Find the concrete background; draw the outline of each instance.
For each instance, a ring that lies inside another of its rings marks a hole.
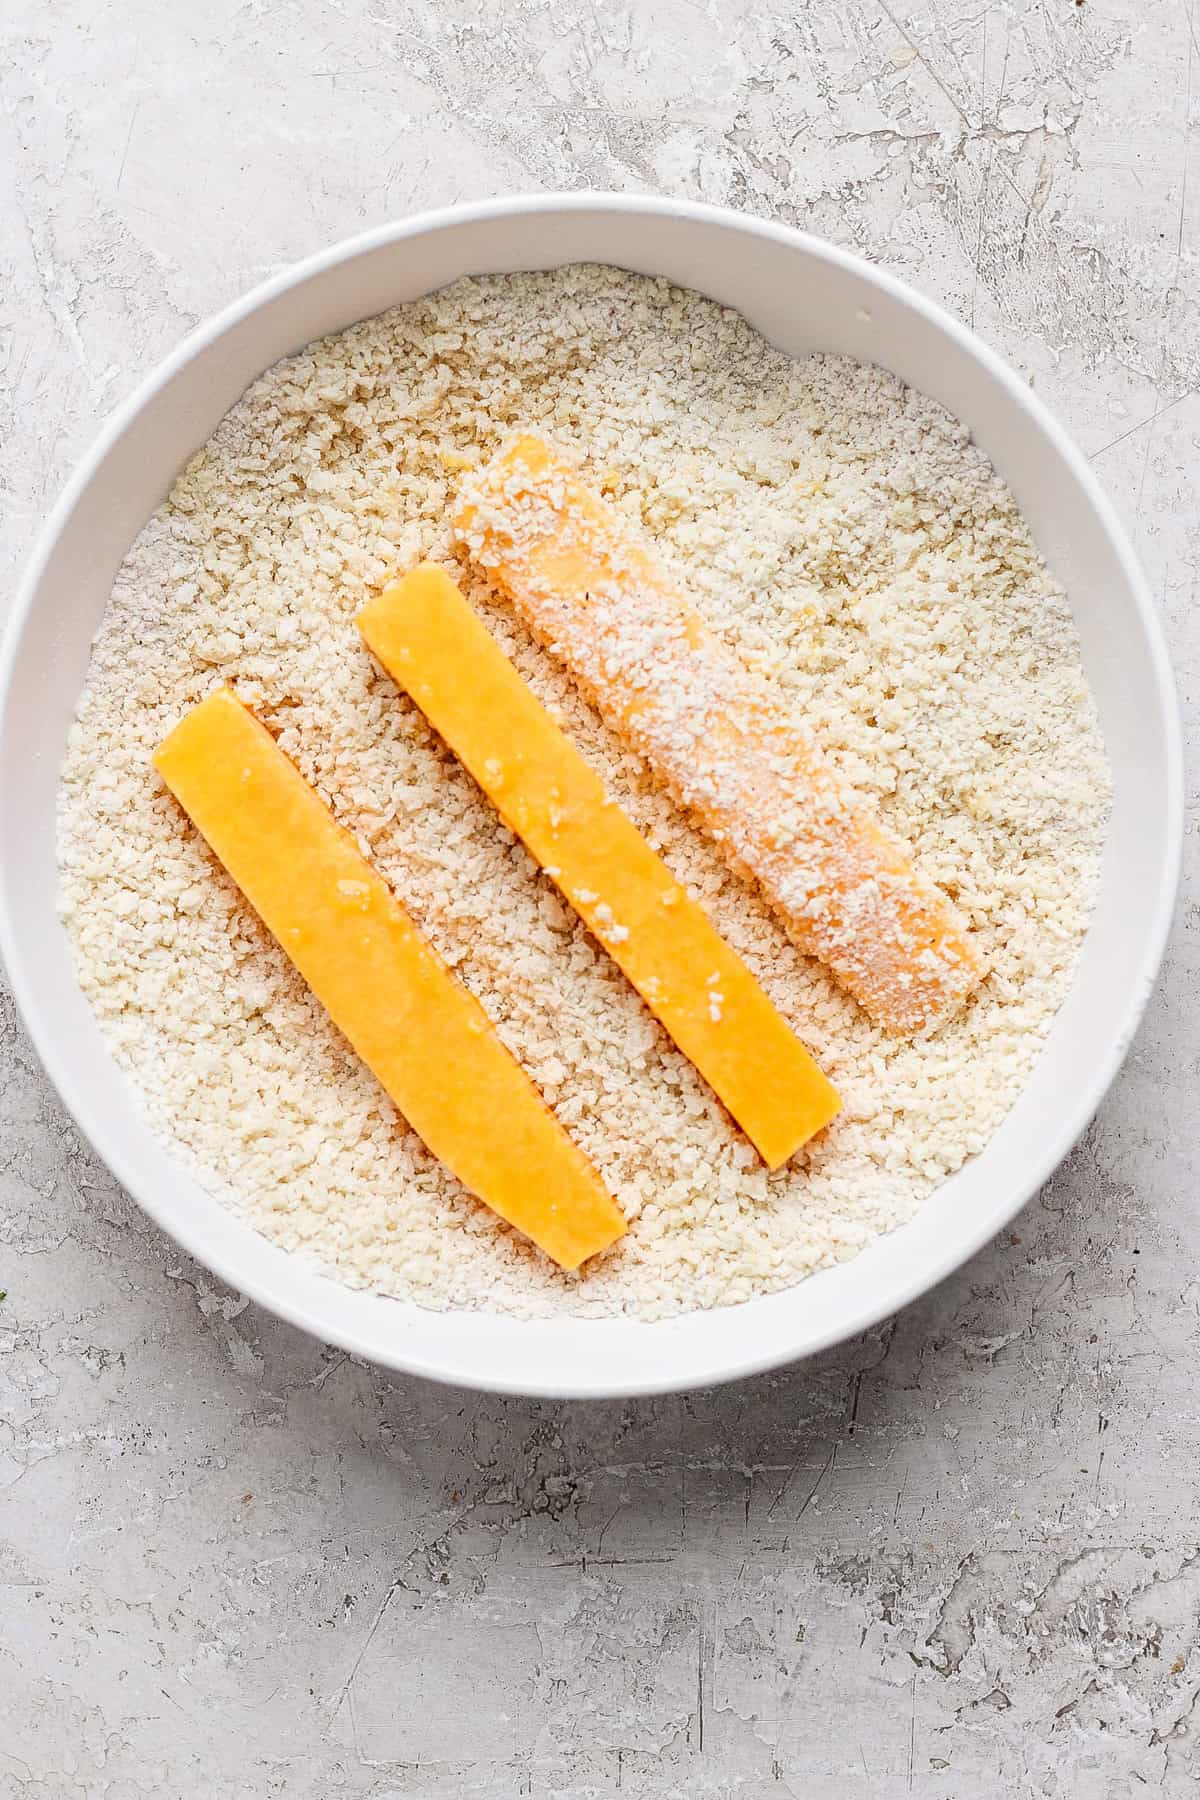
[[[848,1799],[1193,1794],[1200,1774],[1200,1220],[1197,1216],[1197,866],[1194,841],[1167,971],[1129,1063],[1086,1142],[1007,1236],[899,1320],[809,1365],[719,1393],[604,1407],[489,1400],[389,1378],[309,1342],[215,1285],[145,1222],[75,1136],[7,1012],[0,1065],[0,1768],[0,1794],[32,1800],[301,1796],[825,1795]],[[593,185],[700,196],[798,223],[871,255],[953,308],[1028,374],[1082,442],[1129,522],[1167,620],[1194,739],[1197,653],[1200,165],[1200,8],[1191,0],[760,0],[190,0],[6,0],[0,24],[0,424],[5,592],[54,493],[107,410],[199,319],[284,262],[416,207],[515,189]]]

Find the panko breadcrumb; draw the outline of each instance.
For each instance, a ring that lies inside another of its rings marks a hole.
[[[660,1316],[744,1300],[791,1284],[903,1222],[933,1188],[982,1148],[1023,1087],[1070,979],[1093,902],[1110,780],[1070,612],[1004,487],[961,423],[883,370],[830,356],[787,359],[734,312],[664,282],[591,266],[462,282],[312,345],[260,377],[191,462],[125,558],[97,642],[62,773],[59,832],[61,904],[83,988],[154,1125],[206,1183],[271,1238],[357,1285],[436,1307]],[[534,430],[565,447],[655,547],[724,640],[777,683],[852,789],[877,808],[977,931],[990,974],[961,1017],[921,1041],[890,1039],[798,951],[765,905],[657,787],[475,569],[456,563],[449,516],[461,479],[515,430]],[[460,1188],[401,1121],[162,788],[149,758],[182,712],[225,679],[258,711],[482,1004],[633,1221],[626,1238],[576,1276],[564,1275]],[[449,566],[532,685],[808,1044],[843,1096],[844,1112],[818,1140],[772,1177],[625,981],[416,711],[369,660],[353,618],[389,574],[426,557]]]

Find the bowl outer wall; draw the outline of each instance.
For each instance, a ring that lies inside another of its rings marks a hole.
[[[337,245],[266,282],[188,337],[113,416],[77,468],[42,532],[15,602],[0,663],[0,943],[17,1003],[43,1064],[83,1132],[145,1212],[221,1278],[307,1331],[385,1366],[479,1389],[551,1396],[608,1397],[677,1390],[740,1377],[812,1353],[869,1326],[936,1284],[1007,1224],[1081,1134],[1120,1065],[1154,983],[1173,909],[1182,843],[1182,754],[1175,692],[1153,602],[1120,523],[1079,451],[1025,384],[965,327],[891,276],[831,245],[778,225],[698,204],[598,194],[519,197],[425,214]],[[880,363],[960,416],[1015,491],[1043,553],[1070,593],[1115,775],[1114,806],[1097,907],[1076,978],[1029,1085],[985,1151],[935,1192],[910,1222],[845,1262],[779,1294],[675,1320],[523,1320],[482,1313],[435,1313],[342,1286],[262,1238],[171,1157],[146,1124],[76,983],[65,933],[55,915],[54,801],[65,740],[113,577],[125,551],[184,463],[259,372],[305,342],[468,274],[550,267],[573,261],[611,262],[691,286],[742,311],[769,339],[794,355],[818,348]]]

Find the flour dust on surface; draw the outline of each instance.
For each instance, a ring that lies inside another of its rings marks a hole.
[[[268,371],[230,412],[128,552],[99,634],[62,774],[59,831],[61,903],[83,987],[150,1120],[207,1184],[271,1238],[350,1282],[431,1306],[655,1316],[744,1301],[854,1254],[981,1149],[1021,1091],[1070,979],[1090,912],[1108,808],[1109,773],[1066,599],[1042,563],[1010,495],[957,420],[886,372],[836,357],[786,358],[732,311],[670,285],[608,268],[466,280],[317,343]],[[924,1042],[889,1039],[796,949],[764,905],[670,802],[479,574],[456,559],[448,520],[461,477],[518,428],[560,443],[657,548],[727,643],[778,682],[846,779],[902,836],[976,929],[991,973],[963,1014]],[[406,1127],[162,787],[150,754],[184,711],[225,679],[255,708],[468,986],[633,1221],[626,1238],[578,1275],[564,1275],[464,1191]],[[443,563],[628,812],[744,959],[842,1092],[842,1116],[783,1170],[770,1176],[694,1071],[446,749],[364,651],[354,616],[389,574],[426,557]]]

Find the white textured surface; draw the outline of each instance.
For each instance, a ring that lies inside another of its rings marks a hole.
[[[900,1320],[808,1366],[721,1393],[604,1408],[468,1398],[386,1378],[307,1343],[185,1267],[78,1144],[9,1020],[0,1089],[0,1770],[0,1793],[45,1800],[152,1795],[347,1796],[824,1793],[857,1799],[1191,1794],[1200,1775],[1200,1469],[1196,875],[1194,850],[1167,973],[1123,1076],[1080,1151],[1004,1240]],[[870,253],[964,315],[1032,377],[1091,454],[1130,523],[1167,617],[1185,696],[1195,684],[1200,326],[1200,49],[1188,0],[789,5],[439,0],[183,6],[9,3],[4,12],[0,146],[0,389],[6,576],[98,418],[189,325],[286,259],[417,206],[528,186],[656,187],[772,213]]]

